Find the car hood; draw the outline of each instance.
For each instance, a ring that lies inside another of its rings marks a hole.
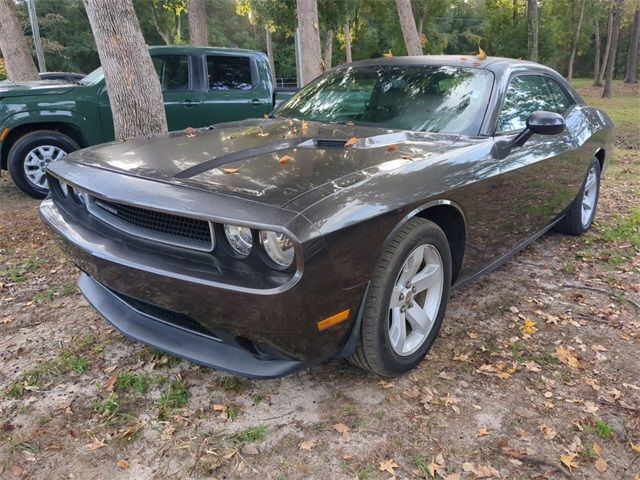
[[[408,132],[360,126],[331,124],[284,119],[255,119],[210,127],[206,129],[184,131],[123,142],[114,142],[90,148],[68,155],[65,159],[95,167],[245,198],[277,206],[284,206],[301,195],[353,173],[385,164],[387,170],[413,159],[436,155],[450,148],[458,139],[459,135]]]
[[[6,81],[0,82],[0,98],[40,95],[54,95],[67,93],[78,85],[58,80],[40,80],[36,81],[17,83]]]

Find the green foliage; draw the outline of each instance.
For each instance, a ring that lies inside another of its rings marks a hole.
[[[606,422],[602,420],[597,420],[594,426],[594,429],[596,433],[600,438],[605,439],[611,438],[614,434],[613,430]]]
[[[186,384],[180,380],[175,380],[171,382],[167,391],[161,395],[156,404],[159,411],[159,417],[162,418],[166,417],[171,411],[184,407],[188,401],[188,392]]]
[[[148,392],[149,387],[153,381],[153,378],[148,376],[124,373],[117,375],[114,387],[115,390],[121,392],[134,392],[140,394],[144,394]]]
[[[239,442],[259,442],[263,441],[266,436],[267,430],[266,426],[261,425],[256,427],[250,427],[238,432],[234,435],[234,439]]]
[[[2,58],[0,58],[0,81],[4,80],[8,77],[7,76],[4,59]]]

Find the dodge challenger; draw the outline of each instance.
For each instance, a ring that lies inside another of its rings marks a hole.
[[[557,72],[535,63],[498,58],[427,56],[382,58],[343,65],[316,79],[267,117],[97,146],[78,151],[50,164],[47,172],[51,192],[40,208],[41,217],[61,238],[65,250],[80,269],[79,288],[96,310],[126,336],[188,360],[214,368],[253,378],[278,377],[334,357],[349,358],[354,364],[383,376],[397,376],[414,368],[425,358],[441,327],[451,288],[460,287],[494,268],[551,228],[574,236],[584,233],[594,221],[601,179],[612,152],[613,124],[604,111],[589,107]]]

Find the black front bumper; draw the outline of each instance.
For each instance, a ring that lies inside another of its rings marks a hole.
[[[40,206],[41,218],[63,239],[62,248],[82,271],[79,284],[83,293],[96,310],[126,336],[177,356],[214,368],[253,378],[270,378],[284,375],[342,353],[353,344],[349,340],[365,286],[343,290],[334,275],[328,256],[316,245],[305,258],[304,274],[278,289],[262,290],[224,282],[230,279],[242,281],[243,272],[224,267],[208,268],[202,264],[190,264],[180,255],[174,256],[156,245],[146,246],[127,237],[120,237],[97,220],[88,217],[77,218],[48,198]],[[141,311],[126,299],[141,302],[197,324],[200,328],[191,329],[168,321],[161,321]],[[348,320],[321,332],[317,326],[318,322],[348,308],[351,313]]]
[[[82,293],[99,314],[107,320],[125,336],[171,354],[205,366],[251,378],[273,378],[283,376],[309,366],[323,359],[307,362],[292,360],[259,358],[247,350],[229,345],[206,336],[162,322],[137,311],[111,291],[84,273],[81,273],[78,284]]]

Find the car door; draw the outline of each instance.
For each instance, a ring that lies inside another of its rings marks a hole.
[[[202,107],[199,112],[206,124],[262,117],[271,111],[273,101],[269,84],[261,79],[258,73],[254,58],[248,55],[215,54],[205,56],[205,69],[207,81],[205,86],[206,90],[203,96]]]
[[[571,202],[577,193],[576,184],[576,153],[575,140],[570,128],[557,135],[533,135],[523,146],[514,148],[501,158],[497,159],[500,171],[499,184],[500,197],[495,209],[495,234],[489,239],[486,254],[488,260],[499,258],[536,235],[555,220]],[[536,111],[548,111],[562,114],[567,120],[575,106],[575,102],[551,76],[541,73],[527,73],[514,76],[510,79],[499,113],[494,137],[497,145],[505,145],[526,127],[526,121],[530,114]],[[496,152],[504,151],[501,147]]]

